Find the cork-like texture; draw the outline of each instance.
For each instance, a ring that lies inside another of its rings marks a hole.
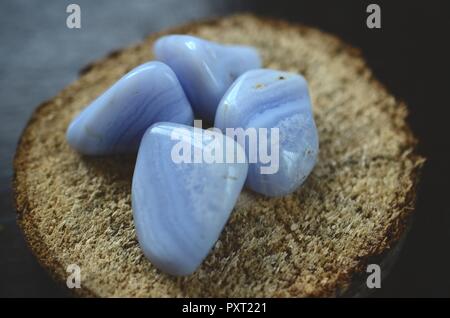
[[[66,281],[68,264],[78,264],[81,269],[82,288],[75,291],[85,296],[196,297],[222,296],[229,297],[264,297],[335,296],[344,294],[365,270],[365,265],[389,252],[400,238],[413,211],[418,172],[424,160],[414,152],[415,140],[406,123],[407,107],[392,96],[376,81],[357,50],[350,47],[335,37],[312,28],[246,15],[238,15],[206,22],[196,23],[168,31],[172,33],[188,33],[224,43],[242,43],[256,46],[262,54],[265,67],[302,73],[309,83],[320,140],[320,152],[317,165],[305,185],[291,195],[280,198],[267,198],[248,191],[243,192],[219,240],[200,268],[192,276],[175,278],[156,270],[140,251],[136,238],[132,217],[130,193],[135,156],[94,158],[81,156],[70,148],[65,140],[65,132],[69,123],[80,110],[133,67],[152,59],[151,45],[162,33],[153,35],[135,46],[116,52],[84,69],[79,79],[37,109],[21,137],[15,160],[15,189],[19,223],[31,248],[39,260],[57,278]]]

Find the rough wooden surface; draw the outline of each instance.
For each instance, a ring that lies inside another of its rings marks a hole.
[[[24,133],[15,160],[16,205],[20,215],[20,223],[32,249],[39,259],[56,277],[64,279],[66,265],[76,262],[83,270],[81,295],[116,296],[332,296],[345,292],[367,263],[382,256],[398,241],[413,208],[418,171],[423,160],[414,153],[415,140],[405,122],[406,106],[394,99],[374,78],[357,51],[331,36],[310,28],[241,15],[174,29],[171,33],[192,33],[215,41],[255,45],[261,50],[265,66],[302,73],[309,82],[320,139],[320,152],[318,165],[304,186],[295,193],[284,198],[270,199],[244,191],[220,239],[202,266],[193,276],[175,279],[158,271],[143,256],[136,241],[130,204],[130,187],[134,157],[85,158],[72,151],[65,142],[64,133],[69,122],[83,107],[130,69],[152,58],[150,48],[157,35],[152,36],[142,43],[114,54],[86,68],[79,79],[37,110]]]

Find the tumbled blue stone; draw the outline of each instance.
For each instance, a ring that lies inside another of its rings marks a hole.
[[[237,77],[248,70],[261,67],[261,59],[256,49],[247,46],[237,45],[223,45],[195,37],[186,35],[169,35],[161,38],[154,44],[154,53],[157,59],[162,61],[170,66],[177,75],[190,101],[196,115],[205,120],[213,122],[216,110],[220,100],[225,92]]]
[[[100,155],[131,152],[137,151],[141,139],[146,129],[156,122],[163,121],[168,121],[185,124],[192,124],[193,114],[191,107],[175,74],[168,66],[160,62],[155,61],[146,63],[134,69],[128,73],[96,99],[74,119],[67,130],[66,137],[69,144],[80,153],[91,155]]]
[[[316,162],[319,144],[317,131],[312,112],[310,98],[306,80],[301,76],[296,74],[267,69],[260,69],[247,72],[239,77],[227,91],[218,108],[215,119],[215,127],[219,128],[225,132],[225,128],[268,128],[267,138],[271,138],[270,128],[278,128],[279,136],[278,150],[279,156],[278,172],[270,174],[261,174],[261,167],[271,165],[262,163],[259,156],[252,163],[249,154],[249,146],[241,143],[244,148],[249,159],[249,170],[246,185],[254,191],[270,196],[280,196],[293,192],[303,183],[312,170]],[[268,142],[269,154],[272,148]]]
[[[247,173],[247,166],[243,149],[231,139],[228,140],[241,152],[244,159],[243,163],[207,163],[203,160],[198,163],[175,161],[172,154],[179,152],[175,146],[180,143],[180,139],[175,135],[182,136],[192,155],[210,144],[211,138],[196,139],[193,127],[171,123],[157,123],[148,129],[143,138],[139,150],[132,183],[132,204],[135,226],[139,243],[146,257],[159,269],[173,275],[188,275],[195,271],[212,248],[230,215],[244,184]],[[194,128],[198,131],[204,130]]]

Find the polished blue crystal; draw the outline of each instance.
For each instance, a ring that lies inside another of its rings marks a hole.
[[[225,92],[237,77],[248,70],[261,67],[261,59],[257,51],[252,47],[237,45],[223,45],[195,37],[186,35],[169,35],[161,38],[154,44],[154,53],[157,59],[162,61],[170,66],[177,75],[186,93],[197,116],[210,122],[214,121],[215,112],[220,100]]]
[[[195,153],[204,151],[214,138],[210,136],[199,137],[204,130],[184,125],[169,123],[157,123],[148,129],[141,141],[132,182],[132,205],[136,232],[142,251],[152,264],[163,271],[173,275],[188,275],[195,271],[212,248],[229,217],[244,184],[247,173],[247,166],[243,149],[231,139],[227,141],[235,146],[238,152],[242,153],[243,163],[220,163],[202,160],[195,163],[195,159],[182,161],[175,160],[174,154],[183,153],[176,147],[183,139],[183,143],[189,150],[189,157],[193,158]],[[220,158],[218,154],[211,159]]]
[[[140,141],[146,129],[156,122],[163,121],[168,121],[185,124],[192,124],[193,114],[191,107],[175,74],[168,66],[160,62],[155,61],[146,63],[134,69],[128,73],[96,99],[73,120],[67,131],[66,137],[69,144],[80,153],[91,155],[100,155],[131,152],[137,151]]]
[[[261,167],[270,165],[262,163],[259,156],[252,162],[249,155],[249,145],[243,145],[250,163],[246,185],[254,191],[270,196],[280,196],[293,192],[303,183],[312,170],[316,162],[319,147],[317,131],[312,112],[310,98],[306,81],[302,76],[296,74],[267,69],[260,69],[246,72],[238,78],[228,90],[221,101],[216,114],[214,126],[225,132],[225,128],[271,128],[278,128],[279,138],[278,149],[279,157],[278,172],[271,174],[261,174]],[[273,133],[268,132],[267,138],[272,138]]]

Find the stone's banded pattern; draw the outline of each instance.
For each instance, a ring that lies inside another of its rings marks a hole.
[[[279,128],[279,159],[278,172],[271,174],[261,174],[261,167],[265,165],[260,160],[256,163],[250,163],[246,185],[257,192],[270,196],[281,196],[295,191],[305,180],[312,170],[317,159],[319,144],[317,131],[312,112],[311,102],[306,81],[301,75],[268,69],[260,69],[246,72],[238,78],[228,90],[222,100],[218,108],[215,119],[215,126],[225,131],[226,128]],[[268,142],[269,150],[278,151],[269,147],[272,143]],[[245,148],[248,157],[249,146]]]
[[[69,144],[80,153],[91,155],[100,155],[131,152],[137,151],[141,138],[148,127],[157,122],[168,121],[184,124],[193,124],[193,112],[180,84],[174,72],[166,65],[157,61],[152,61],[141,65],[130,71],[95,100],[74,119],[67,130],[66,137]]]
[[[141,248],[146,257],[157,267],[165,272],[175,275],[188,275],[196,270],[216,242],[239,196],[246,178],[248,167],[246,163],[176,163],[172,157],[173,146],[180,141],[173,138],[173,132],[177,128],[177,135],[182,134],[185,142],[200,150],[211,142],[211,138],[206,135],[201,139],[195,139],[193,127],[170,123],[158,123],[149,128],[142,140],[137,159],[132,182],[132,203],[135,227]],[[236,143],[237,151],[243,152],[242,148]],[[230,138],[227,142],[233,142]]]
[[[237,77],[246,71],[261,67],[261,59],[257,50],[250,46],[234,45],[224,45],[187,35],[169,35],[158,39],[154,45],[154,53],[157,59],[162,61],[170,66],[177,75],[188,97],[197,116],[213,123],[216,110],[219,103],[225,92]]]

